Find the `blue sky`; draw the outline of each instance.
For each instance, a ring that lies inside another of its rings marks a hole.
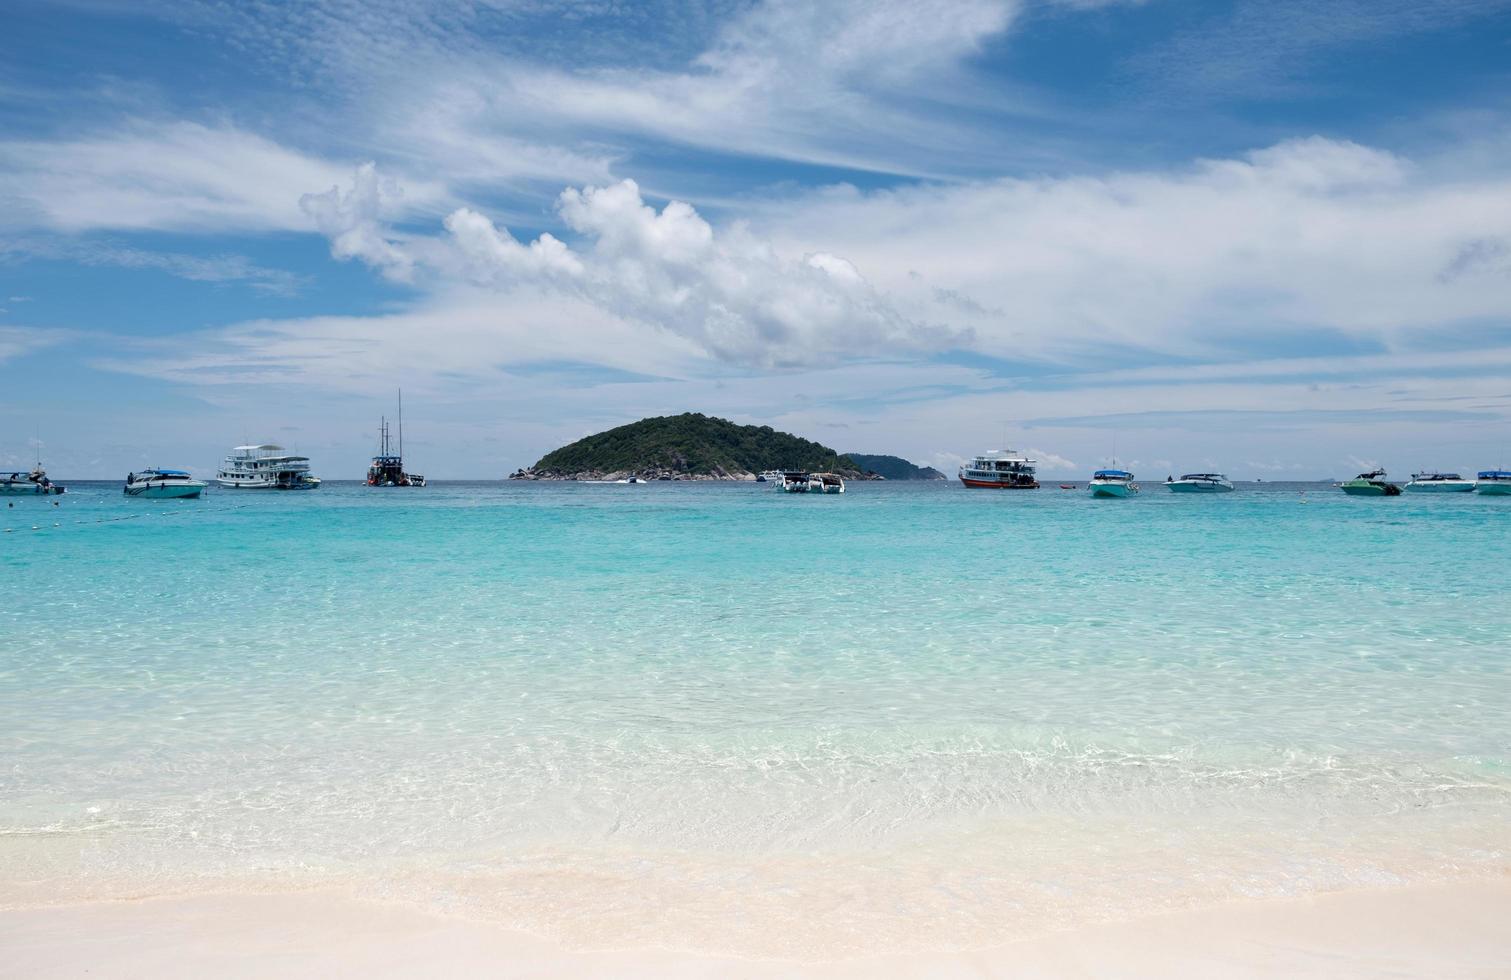
[[[497,477],[580,435],[644,416],[692,410],[785,428],[848,451],[887,452],[943,467],[1005,441],[1038,454],[1053,474],[1082,475],[1112,454],[1144,476],[1208,468],[1270,479],[1345,476],[1370,465],[1470,470],[1511,463],[1511,0],[1108,0],[492,2],[17,2],[0,16],[0,468],[28,463],[37,447],[59,478],[111,477],[153,463],[210,472],[229,446],[250,439],[297,445],[328,478],[359,477],[399,385],[406,391],[406,447],[413,467],[439,477]]]

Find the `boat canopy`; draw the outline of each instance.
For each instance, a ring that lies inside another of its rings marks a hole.
[[[154,474],[159,475],[166,476],[189,477],[191,474],[187,471],[172,469],[151,469],[142,471],[141,475],[145,476]]]
[[[1227,478],[1222,474],[1210,473],[1197,473],[1195,474],[1186,474],[1181,477],[1181,481],[1198,480],[1223,480]]]
[[[1482,471],[1477,474],[1478,479],[1490,479],[1494,480],[1505,479],[1511,479],[1511,471],[1501,470],[1492,470],[1488,471]]]
[[[280,452],[284,450],[284,447],[274,444],[263,444],[261,445],[251,445],[237,446],[234,451],[238,452],[261,451],[275,451]]]
[[[1132,473],[1121,470],[1099,470],[1094,473],[1094,478],[1132,478]]]

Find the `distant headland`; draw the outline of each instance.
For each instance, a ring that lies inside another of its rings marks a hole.
[[[945,474],[931,467],[916,465],[900,457],[888,455],[864,454],[851,452],[846,455],[863,469],[891,481],[924,480],[944,480],[949,479]]]
[[[868,456],[857,459],[820,444],[767,426],[740,425],[728,420],[696,413],[648,418],[592,435],[548,453],[532,466],[512,473],[510,480],[618,480],[636,477],[643,479],[753,481],[763,471],[791,469],[837,473],[848,480],[893,478],[887,470],[904,473],[903,467],[918,468],[896,457]]]

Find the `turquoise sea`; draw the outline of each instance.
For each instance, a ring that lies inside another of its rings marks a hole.
[[[79,484],[57,502],[23,497],[0,511],[0,720],[0,907],[215,890],[330,888],[494,920],[583,946],[661,945],[779,956],[979,946],[1075,923],[1248,898],[1506,873],[1511,867],[1511,605],[1506,585],[1511,499],[1453,495],[1357,500],[1321,484],[1257,484],[1220,497],[1179,497],[1150,482],[1137,500],[1090,501],[1083,490],[1001,494],[944,484],[853,484],[843,497],[791,497],[754,484],[492,484],[380,490],[336,483],[299,495],[211,492],[201,501],[125,500],[116,484]]]

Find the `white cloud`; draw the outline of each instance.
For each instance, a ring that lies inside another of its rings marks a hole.
[[[30,327],[14,327],[0,326],[0,364],[45,348],[63,343],[77,336],[74,332],[66,330]]]
[[[821,250],[843,254],[908,316],[974,328],[979,350],[1006,358],[1075,360],[1096,349],[1130,348],[1207,358],[1236,342],[1249,349],[1271,334],[1326,329],[1390,344],[1413,331],[1449,329],[1473,320],[1511,318],[1511,298],[1499,266],[1462,260],[1466,244],[1500,240],[1511,225],[1511,176],[1451,177],[1388,153],[1346,142],[1314,138],[1282,142],[1239,158],[1204,161],[1179,170],[916,186],[865,194],[844,186],[771,202],[752,212],[752,226],[783,252]],[[1499,254],[1481,244],[1476,254]]]
[[[244,256],[231,254],[194,255],[137,248],[106,241],[82,241],[56,238],[45,240],[19,238],[0,243],[0,260],[38,258],[67,260],[85,265],[154,270],[188,280],[221,284],[239,282],[262,292],[279,295],[294,295],[304,281],[301,277],[286,270],[261,266]],[[12,297],[11,302],[25,302],[27,297]]]
[[[334,184],[349,172],[351,168],[291,150],[263,137],[229,126],[211,127],[184,121],[162,122],[137,121],[103,134],[63,140],[9,140],[0,142],[0,200],[8,203],[0,223],[74,232],[93,229],[215,231],[309,229],[310,223],[298,208],[300,190]]]
[[[659,211],[646,203],[634,181],[563,191],[558,200],[558,215],[587,245],[578,252],[548,233],[525,245],[471,209],[459,209],[444,219],[449,238],[395,240],[378,222],[382,196],[375,171],[369,165],[358,172],[352,191],[307,196],[303,203],[330,237],[337,258],[359,258],[398,278],[409,279],[415,264],[424,264],[438,277],[463,275],[474,282],[502,287],[544,286],[587,299],[611,315],[668,330],[695,342],[715,357],[738,364],[787,367],[864,354],[936,349],[964,341],[965,335],[904,318],[868,284],[852,263],[831,254],[813,253],[797,258],[784,256],[737,224],[718,233],[690,205],[672,200]]]

